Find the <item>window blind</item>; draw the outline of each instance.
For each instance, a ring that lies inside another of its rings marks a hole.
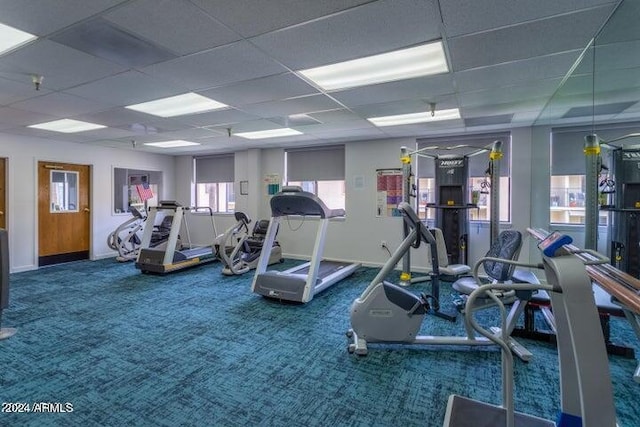
[[[196,183],[209,183],[232,182],[234,181],[234,154],[226,155],[199,157],[195,157],[195,175]]]
[[[345,150],[344,146],[333,146],[329,147],[315,147],[286,150],[287,162],[287,181],[313,181],[336,180],[344,180],[345,176]]]

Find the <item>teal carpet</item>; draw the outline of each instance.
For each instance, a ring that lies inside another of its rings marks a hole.
[[[143,275],[131,265],[108,260],[79,262],[11,275],[11,306],[4,311],[3,326],[19,328],[16,336],[0,342],[0,402],[26,402],[32,409],[37,402],[72,404],[72,413],[0,413],[0,426],[442,426],[447,397],[453,392],[492,403],[500,403],[500,356],[497,348],[467,348],[371,346],[369,356],[363,358],[348,354],[345,332],[349,327],[349,306],[378,271],[363,268],[305,305],[280,304],[250,293],[251,276],[222,277],[220,264],[210,264],[164,276]],[[556,351],[552,345],[522,340],[535,356],[529,364],[515,361],[516,409],[531,414],[554,419],[558,406],[558,379]],[[639,385],[631,380],[637,361],[611,356],[611,367],[620,427],[640,426]],[[426,334],[461,334],[461,325],[428,316],[422,331]],[[639,346],[630,328],[622,319],[612,319],[614,340]],[[450,304],[449,287],[443,285],[443,306]]]

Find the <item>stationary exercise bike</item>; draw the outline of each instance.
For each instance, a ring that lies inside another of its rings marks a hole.
[[[252,220],[243,212],[235,212],[234,215],[237,222],[222,235],[217,238],[213,246],[214,255],[225,265],[222,270],[222,274],[227,275],[240,275],[256,268],[261,254],[264,249],[265,238],[269,224],[269,220],[260,220],[255,223],[252,233],[250,235],[248,227]],[[278,242],[276,241],[272,244],[268,265],[284,261],[281,248]]]
[[[494,342],[483,336],[475,334],[467,318],[472,312],[489,306],[480,303],[464,316],[466,334],[462,336],[422,336],[418,335],[426,315],[437,309],[438,301],[426,294],[417,295],[398,285],[385,281],[386,277],[395,269],[396,265],[412,247],[417,247],[421,241],[430,245],[432,266],[430,278],[437,283],[439,272],[436,240],[408,203],[404,202],[398,206],[409,231],[407,236],[362,294],[351,305],[351,329],[346,333],[350,341],[348,352],[363,356],[368,353],[368,343],[389,343],[435,345],[471,345],[478,346],[495,345]],[[509,346],[523,361],[527,361],[533,356],[525,348],[509,337],[517,319],[524,308],[524,304],[514,304],[509,315],[509,322],[501,328],[495,329],[496,334],[502,334],[502,328],[506,331]],[[500,258],[484,258],[480,261],[501,262]],[[478,279],[479,262],[474,269],[474,276]]]

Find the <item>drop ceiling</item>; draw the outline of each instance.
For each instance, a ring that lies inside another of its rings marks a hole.
[[[583,121],[594,112],[591,71],[577,66],[588,45],[621,3],[617,0],[549,0],[527,1],[499,0],[258,0],[112,0],[18,1],[0,0],[0,23],[37,35],[37,40],[0,56],[0,133],[176,155],[229,152],[258,147],[322,145],[348,141],[484,132],[543,123]],[[300,70],[397,50],[442,39],[450,71],[442,74],[327,92],[296,73]],[[640,116],[637,54],[631,58],[629,52],[640,52],[639,41],[615,38],[602,50],[609,64],[622,64],[607,71],[617,76],[597,98],[597,103],[625,107],[622,111],[603,107],[609,119],[633,120]],[[161,118],[123,108],[128,105],[180,94],[192,91],[228,105],[226,109],[168,118]],[[432,102],[438,110],[459,108],[461,119],[404,126],[376,127],[365,118],[428,111]],[[101,124],[107,128],[67,135],[26,127],[33,124],[65,118]],[[284,127],[296,128],[302,135],[249,141],[233,134]],[[146,147],[143,143],[177,139],[199,142],[198,146],[168,149]],[[45,76],[37,92],[30,78],[33,74]],[[571,88],[555,105],[560,89]]]

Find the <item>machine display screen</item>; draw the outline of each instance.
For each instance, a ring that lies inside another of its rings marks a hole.
[[[550,257],[554,256],[556,251],[564,245],[572,243],[572,239],[570,236],[554,231],[539,243],[538,247],[545,255]]]

